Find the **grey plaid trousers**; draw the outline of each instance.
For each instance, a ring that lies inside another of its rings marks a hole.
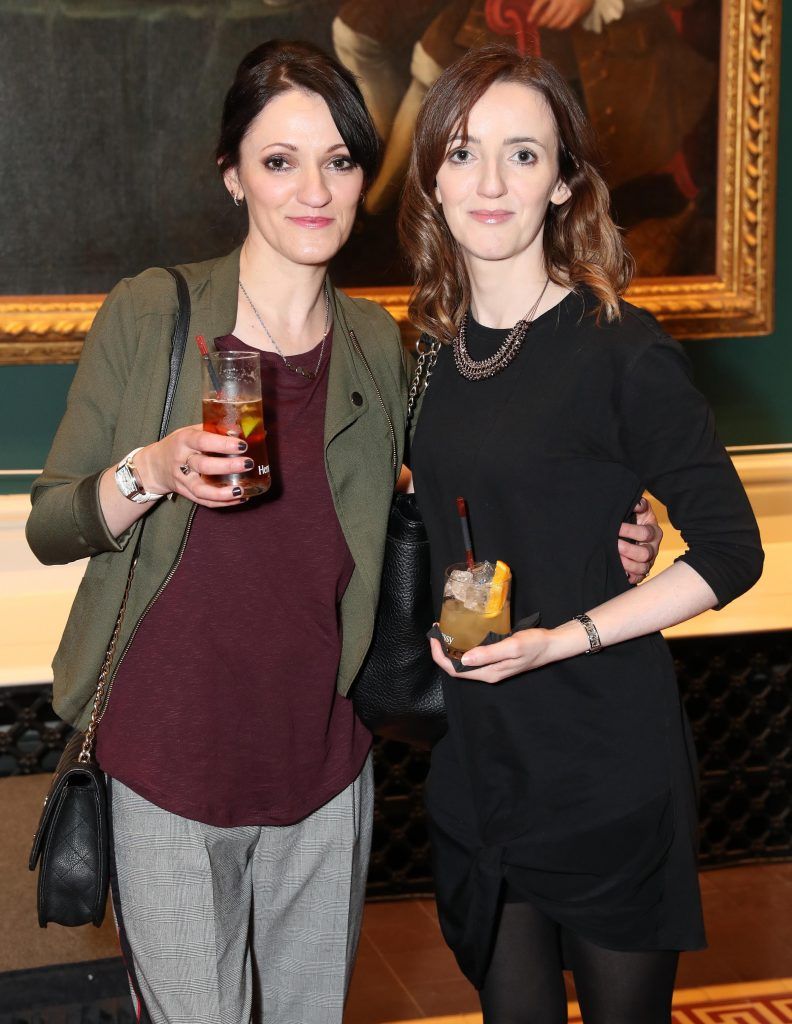
[[[138,1021],[163,1024],[340,1024],[360,929],[371,838],[373,781],[370,755],[358,779],[324,806],[295,825],[223,828],[204,825],[161,810],[113,779],[111,785],[114,868],[112,872],[113,903]]]

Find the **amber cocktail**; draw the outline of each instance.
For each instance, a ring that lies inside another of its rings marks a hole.
[[[254,352],[219,352],[209,355],[214,371],[214,378],[204,359],[203,366],[203,425],[205,430],[212,433],[244,439],[248,447],[244,455],[254,461],[254,467],[250,471],[203,477],[211,485],[222,486],[234,485],[241,487],[246,498],[267,492],[271,483],[260,383],[260,356]]]
[[[467,651],[479,645],[491,631],[496,634],[507,634],[511,628],[510,597],[511,573],[508,566],[499,561],[495,566],[487,562],[475,563],[471,571],[465,562],[452,565],[447,568],[439,627],[449,656],[458,660]]]

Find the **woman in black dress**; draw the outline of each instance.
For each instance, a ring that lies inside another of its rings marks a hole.
[[[410,315],[418,326],[443,342],[422,403],[411,455],[415,488],[431,541],[435,602],[440,607],[444,568],[463,556],[454,498],[467,497],[477,559],[508,562],[513,571],[512,620],[540,611],[542,625],[465,655],[466,673],[456,673],[436,640],[432,654],[445,671],[449,730],[434,750],[427,792],[441,924],[464,972],[480,989],[486,1024],[556,1024],[567,1020],[562,968],[571,968],[586,1024],[660,1024],[668,1021],[678,952],[705,946],[696,868],[696,761],[670,658],[660,630],[734,599],[758,580],[763,560],[756,523],[737,475],[716,435],[711,412],[691,383],[684,353],[648,313],[621,300],[632,267],[610,215],[608,192],[598,172],[591,131],[574,97],[550,63],[497,46],[470,52],[446,71],[429,92],[418,123],[400,227],[417,276]],[[637,588],[624,579],[615,542],[616,526],[646,487],[665,503],[689,550],[672,566]]]

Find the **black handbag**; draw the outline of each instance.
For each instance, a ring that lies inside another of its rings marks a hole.
[[[140,548],[140,541],[145,523],[145,517],[141,524],[119,613],[98,679],[90,723],[86,733],[75,732],[67,744],[56,768],[35,835],[29,861],[31,872],[40,864],[37,895],[38,923],[43,928],[50,922],[70,926],[93,923],[98,928],[104,919],[108,887],[109,827],[105,776],[94,759],[96,728],[104,710],[106,685],[116,647]],[[179,303],[172,339],[169,379],[159,438],[165,437],[185,349],[191,313],[187,283],[177,270],[166,268],[176,281]]]
[[[371,646],[351,691],[351,696],[357,715],[372,732],[386,738],[429,748],[444,734],[447,726],[443,694],[443,672],[432,659],[427,634],[434,620],[430,575],[429,542],[414,494],[396,494],[389,515],[379,602]],[[427,388],[440,346],[436,341],[422,350],[410,390],[407,417],[408,430],[418,396]]]

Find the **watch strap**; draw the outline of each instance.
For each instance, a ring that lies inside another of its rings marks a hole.
[[[116,481],[122,494],[130,500],[139,503],[154,501],[165,495],[158,493],[148,492],[143,485],[133,461],[136,455],[141,451],[143,446],[134,449],[119,462],[116,471]],[[131,478],[133,489],[127,486],[128,479]],[[124,480],[124,474],[128,474],[127,481]]]

